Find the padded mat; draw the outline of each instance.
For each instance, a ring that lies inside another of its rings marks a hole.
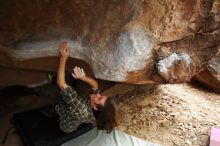
[[[86,133],[65,143],[60,146],[162,146],[160,145],[146,141],[136,137],[132,136],[120,131],[116,130],[113,131],[109,134],[101,130],[98,130],[95,128]]]
[[[49,106],[44,107],[37,109],[32,110],[14,114],[13,116],[13,120],[14,124],[17,129],[20,136],[24,144],[24,146],[58,146],[85,133],[94,128],[91,124],[83,124],[75,131],[71,133],[66,133],[60,130],[59,126],[58,117],[55,112],[54,110],[54,106],[49,105]]]

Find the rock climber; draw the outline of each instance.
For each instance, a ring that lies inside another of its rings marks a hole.
[[[83,123],[91,123],[99,129],[104,130],[108,133],[115,129],[116,123],[116,114],[115,109],[108,96],[102,95],[101,91],[100,91],[98,82],[94,78],[87,76],[83,69],[77,66],[74,67],[72,73],[72,77],[83,81],[87,83],[91,86],[91,92],[88,97],[81,97],[72,86],[68,85],[65,79],[65,68],[66,62],[69,56],[69,46],[68,42],[64,41],[59,44],[60,63],[59,64],[57,78],[57,83],[60,89],[61,99],[59,103],[55,106],[55,110],[59,117],[59,124],[62,131],[69,133],[75,130]]]

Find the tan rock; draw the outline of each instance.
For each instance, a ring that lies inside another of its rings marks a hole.
[[[220,93],[220,54],[219,54],[210,61],[207,68],[200,72],[201,73],[196,74],[195,79],[197,80],[208,87],[209,88],[213,90],[218,93]]]
[[[78,63],[86,68],[88,74],[93,75],[100,79],[138,84],[167,83],[180,83],[189,81],[194,75],[206,67],[207,62],[218,52],[218,47],[220,44],[220,29],[218,7],[219,9],[219,1],[195,0],[196,1],[187,0],[183,1],[175,0],[162,0],[158,1],[150,0],[145,1],[139,0],[101,1],[97,0],[85,1],[74,0],[76,1],[65,0],[61,1],[43,0],[40,2],[36,0],[19,2],[17,1],[7,1],[1,2],[0,9],[1,14],[0,17],[0,66],[3,67],[45,72],[56,71],[58,62],[58,43],[62,40],[68,40],[70,44],[70,55],[73,61],[77,61],[67,65],[69,70]],[[26,78],[30,74],[23,74],[19,76]],[[7,79],[12,85],[14,80]]]

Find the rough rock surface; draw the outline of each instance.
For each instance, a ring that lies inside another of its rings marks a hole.
[[[36,0],[27,1],[23,0],[19,1],[11,0],[13,1],[1,1],[0,10],[0,66],[2,67],[36,71],[41,74],[50,71],[56,71],[57,58],[52,60],[48,57],[56,57],[58,53],[57,47],[59,42],[64,39],[69,41],[71,47],[70,56],[81,60],[88,64],[96,77],[101,79],[114,81],[134,83],[176,83],[187,82],[197,73],[206,67],[209,60],[217,54],[220,44],[220,31],[219,0],[197,0],[193,1],[189,0],[182,1],[176,0],[162,0],[158,1],[150,0],[145,1],[141,0],[114,0],[110,1],[98,0],[77,0],[73,1],[67,0],[60,1],[56,0],[44,0],[40,1]],[[22,82],[28,75],[19,75],[18,82]],[[42,81],[33,82],[33,84],[38,84]],[[8,78],[10,85],[14,83]],[[5,81],[5,78],[0,79]]]
[[[218,55],[215,57],[210,61],[209,62],[208,67],[199,73],[195,76],[195,79],[204,84],[208,87],[217,92],[220,93],[220,55]]]

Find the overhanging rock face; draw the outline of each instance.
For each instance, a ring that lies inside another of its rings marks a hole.
[[[192,77],[207,66],[208,61],[218,53],[220,44],[220,22],[218,10],[220,4],[219,0],[212,1],[202,0],[187,0],[183,1],[175,0],[162,0],[158,1],[150,0],[145,1],[141,0],[113,0],[109,1],[99,0],[77,0],[73,1],[67,0],[60,1],[56,0],[43,0],[17,1],[14,0],[10,1],[2,1],[0,7],[0,44],[1,60],[0,65],[5,68],[21,68],[25,70],[35,70],[39,72],[50,71],[56,71],[56,67],[57,61],[46,61],[37,66],[26,63],[34,59],[39,62],[43,58],[53,57],[58,56],[58,43],[62,40],[68,40],[71,48],[70,53],[70,57],[82,60],[88,63],[97,78],[114,81],[134,83],[180,83],[189,81]]]

